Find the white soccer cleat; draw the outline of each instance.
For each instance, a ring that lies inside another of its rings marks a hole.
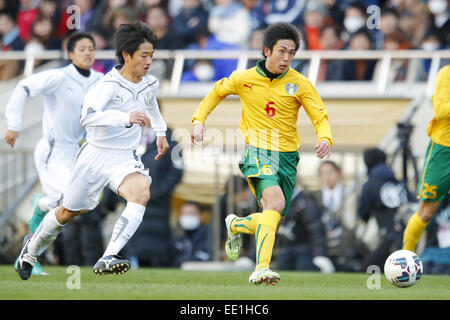
[[[280,281],[280,276],[278,273],[274,272],[267,268],[264,268],[256,270],[250,275],[249,280],[249,284],[259,285],[266,282],[266,286],[270,284],[274,285]]]
[[[130,269],[130,264],[128,260],[121,257],[117,255],[111,255],[100,258],[96,263],[93,268],[94,273],[98,275],[104,275],[111,274],[118,275],[123,274]]]
[[[35,265],[37,261],[37,257],[36,257],[32,255],[28,252],[28,244],[30,241],[32,236],[33,235],[29,234],[24,237],[23,246],[23,247],[19,256],[17,259],[17,270],[19,275],[22,280],[26,280],[29,279],[32,273],[33,266]]]
[[[227,256],[231,261],[235,261],[239,257],[240,251],[242,244],[241,239],[239,234],[235,233],[231,230],[231,224],[234,219],[238,217],[237,216],[233,214],[231,214],[227,216],[225,220],[227,232],[227,240],[225,244],[225,251]]]

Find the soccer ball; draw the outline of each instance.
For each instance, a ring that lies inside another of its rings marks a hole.
[[[423,265],[421,260],[415,253],[408,250],[399,250],[392,253],[387,259],[384,266],[384,273],[388,281],[394,285],[398,287],[409,287],[413,285],[421,278],[423,271]]]

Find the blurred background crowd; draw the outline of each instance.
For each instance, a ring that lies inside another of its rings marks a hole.
[[[303,35],[302,50],[397,50],[412,49],[435,50],[450,48],[450,6],[447,0],[304,0],[60,0],[0,0],[0,32],[1,50],[56,50],[64,48],[64,38],[75,30],[71,27],[76,23],[77,30],[90,31],[94,35],[98,50],[114,48],[113,35],[120,24],[138,19],[144,21],[152,27],[159,39],[156,49],[221,50],[261,50],[263,30],[267,25],[282,21],[294,24]],[[330,80],[371,80],[376,72],[376,61],[351,61],[336,60],[322,62],[317,81]],[[216,80],[229,75],[236,66],[231,63],[212,64],[208,61],[191,61],[186,63],[182,81]],[[2,80],[16,75],[21,66],[9,65],[2,68]],[[399,60],[392,78],[399,79],[405,76],[405,62]],[[98,61],[93,68],[106,73],[115,61]],[[292,66],[303,73],[309,67],[298,61]],[[74,20],[73,12],[79,13],[79,20]],[[425,71],[418,77],[427,77]],[[70,9],[73,4],[77,9]]]

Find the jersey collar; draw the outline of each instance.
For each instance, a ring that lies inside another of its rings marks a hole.
[[[260,59],[262,60],[257,61],[256,68],[257,73],[266,78],[269,78],[266,74],[263,69],[260,65],[260,64],[265,63],[265,59]],[[280,79],[282,78],[288,73],[289,69],[288,67],[288,70],[285,72],[274,78],[275,79]]]

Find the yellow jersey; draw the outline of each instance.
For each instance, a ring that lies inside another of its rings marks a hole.
[[[429,123],[427,129],[427,133],[433,142],[450,148],[450,65],[447,65],[440,70],[436,78],[432,100],[434,112],[434,118]]]
[[[202,101],[192,117],[193,124],[198,123],[203,124],[208,116],[219,103],[230,94],[238,95],[243,106],[240,121],[240,128],[243,138],[246,143],[258,148],[275,151],[286,152],[297,151],[300,145],[297,129],[298,110],[303,106],[313,125],[319,141],[324,140],[332,145],[332,136],[327,111],[322,100],[309,80],[298,72],[290,68],[286,72],[271,80],[266,75],[260,65],[264,60],[258,62],[257,66],[243,71],[234,71],[228,78],[224,78],[216,82],[214,86]]]

